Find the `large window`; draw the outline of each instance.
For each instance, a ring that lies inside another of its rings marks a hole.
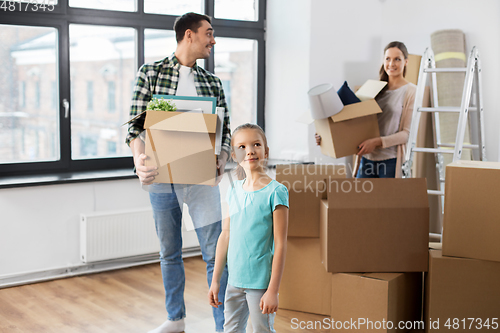
[[[175,35],[172,29],[177,16],[190,11],[205,13],[213,17],[216,42],[211,58],[198,61],[198,65],[214,73],[222,80],[231,116],[232,128],[244,122],[253,122],[264,126],[264,110],[265,0],[56,0],[38,0],[48,5],[42,7],[26,1],[11,1],[16,5],[0,8],[1,62],[0,69],[0,177],[52,173],[107,170],[131,168],[133,164],[129,147],[125,144],[126,128],[123,124],[129,119],[129,109],[136,72],[143,63],[161,60],[174,52],[176,47]]]
[[[121,156],[130,156],[131,152],[127,145],[123,144],[126,134],[126,126],[121,126],[128,120],[127,111],[131,98],[131,90],[128,82],[134,79],[136,70],[135,57],[136,44],[135,30],[130,28],[84,25],[76,25],[72,24],[69,28],[71,89],[74,96],[81,96],[78,103],[71,103],[71,128],[72,158],[74,159]],[[113,139],[120,148],[110,156],[105,142]],[[79,147],[83,144],[94,145],[94,141],[102,144],[90,149]],[[75,140],[83,135],[90,136],[95,140]]]
[[[0,28],[2,39],[0,47],[0,106],[0,164],[8,164],[47,161],[57,161],[60,157],[60,152],[58,148],[59,136],[59,110],[51,101],[51,87],[57,76],[58,69],[57,46],[57,30],[53,28],[2,24]]]
[[[215,46],[215,74],[222,80],[226,97],[230,112],[231,118],[231,125],[234,129],[239,125],[249,122],[253,123],[256,120],[257,102],[257,44],[257,40],[219,37]]]

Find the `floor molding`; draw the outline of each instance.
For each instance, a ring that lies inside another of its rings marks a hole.
[[[43,282],[52,280],[103,272],[160,262],[158,253],[152,254],[123,258],[85,264],[50,269],[23,273],[6,276],[0,276],[0,289],[35,283]],[[201,255],[201,251],[199,246],[190,248],[183,249],[183,258],[191,257]]]

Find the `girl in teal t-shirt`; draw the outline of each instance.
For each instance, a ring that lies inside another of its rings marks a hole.
[[[235,182],[228,192],[226,199],[229,205],[228,212],[223,221],[222,231],[217,244],[214,273],[208,297],[211,305],[217,307],[222,304],[218,299],[219,285],[222,272],[227,262],[229,275],[225,298],[225,319],[224,332],[246,332],[246,324],[250,314],[254,332],[274,332],[274,320],[278,305],[278,292],[283,272],[285,260],[288,219],[288,192],[285,186],[272,179],[266,174],[264,169],[269,150],[264,132],[259,126],[252,124],[244,124],[235,129],[232,136],[232,158],[238,162],[238,168],[244,172],[246,178]]]

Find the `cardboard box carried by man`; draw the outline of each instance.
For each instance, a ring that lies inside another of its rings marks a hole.
[[[153,95],[154,98],[172,99],[179,111],[165,111],[147,110],[137,116],[132,120],[145,114],[144,130],[146,131],[145,146],[145,153],[148,157],[145,162],[145,166],[157,166],[159,174],[155,178],[155,183],[214,185],[217,177],[216,156],[220,151],[222,135],[223,109],[215,106],[216,101],[214,97],[195,97],[160,95]]]

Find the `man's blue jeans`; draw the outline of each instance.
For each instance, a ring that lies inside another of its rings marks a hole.
[[[187,203],[200,245],[203,259],[206,263],[208,285],[210,286],[214,269],[216,244],[221,230],[221,208],[219,186],[214,187],[202,185],[178,185],[162,184],[168,193],[150,193],[150,199],[152,206],[156,229],[160,242],[160,262],[166,297],[166,307],[168,314],[168,319],[174,321],[182,319],[186,316],[184,298],[185,276],[182,255],[182,238],[181,234],[182,220],[182,211],[183,203]],[[217,308],[213,308],[213,315],[215,320],[217,332],[223,332],[224,318],[224,304]],[[227,280],[227,268],[225,268],[220,284],[219,301],[224,302]]]

